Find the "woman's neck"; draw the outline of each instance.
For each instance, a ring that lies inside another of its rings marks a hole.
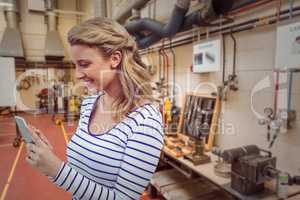
[[[122,92],[121,84],[118,79],[114,79],[109,85],[109,86],[104,89],[104,94],[102,98],[102,104],[105,109],[107,109],[112,110],[112,106],[113,102],[117,99],[122,95],[123,95]]]

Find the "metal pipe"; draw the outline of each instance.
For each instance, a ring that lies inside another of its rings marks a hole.
[[[166,59],[164,49],[164,40],[162,43],[162,46],[160,50],[159,51],[160,55],[162,58],[162,80],[165,81],[166,79],[166,74],[165,70],[166,64]]]
[[[140,9],[149,1],[151,0],[135,0],[131,2],[127,7],[122,10],[115,16],[113,16],[113,19],[119,22],[122,22],[131,15],[131,11],[133,8],[136,9]]]
[[[231,16],[233,15],[236,15],[244,12],[258,7],[262,5],[267,4],[275,1],[273,0],[263,0],[259,1],[255,2],[257,3],[252,3],[243,7],[242,7],[238,9],[234,9],[227,14]]]
[[[48,11],[46,14],[47,16],[47,23],[48,31],[56,31],[57,29],[57,18],[56,13],[52,11]]]
[[[218,16],[228,12],[231,10],[237,9],[246,5],[248,5],[257,1],[250,0],[246,0],[236,3],[232,0],[226,2],[215,0],[207,0],[204,4],[203,8],[199,10],[192,13],[185,17],[185,15],[189,7],[190,0],[177,0],[176,4],[169,22],[165,25],[157,21],[150,19],[146,18],[129,22],[125,27],[130,34],[134,35],[137,39],[139,47],[143,49],[157,42],[164,37],[173,37],[177,32],[191,29],[195,25],[202,26],[206,26],[210,25],[209,21],[210,22]],[[143,36],[144,35],[139,33],[143,31],[147,31],[151,34]]]
[[[203,7],[199,10],[195,11],[191,13],[187,16],[185,17],[184,22],[181,29],[180,28],[180,32],[185,31],[191,29],[194,25],[201,26],[211,26],[210,22],[215,19],[216,19],[216,17],[224,14],[230,10],[231,10],[233,5],[233,1],[231,0],[224,2],[225,1],[211,0],[210,1],[206,1]]]
[[[164,77],[166,77],[167,89],[166,87],[167,93],[166,95],[169,96],[169,86],[168,88],[169,82],[169,59],[167,53],[166,53],[164,48],[162,48],[162,52],[164,63],[163,70],[164,68],[163,73],[165,74]]]
[[[238,0],[240,1],[236,1],[233,6],[232,9],[233,10],[237,10],[246,6],[257,3],[259,2],[256,0]]]
[[[141,49],[145,48],[157,42],[164,37],[173,37],[177,32],[187,30],[193,27],[194,25],[203,26],[209,25],[209,21],[213,19],[218,15],[228,12],[231,8],[233,1],[228,2],[224,3],[224,2],[220,3],[219,1],[214,0],[210,0],[206,1],[202,9],[194,12],[185,17],[189,7],[190,0],[177,0],[176,4],[169,21],[165,26],[160,22],[150,19],[146,18],[129,22],[125,27],[129,33],[133,35],[137,38],[138,44]],[[150,34],[145,36],[141,36],[140,32],[145,31],[143,30],[150,31]]]
[[[45,6],[46,10],[53,10],[57,8],[57,0],[45,0]]]
[[[5,11],[5,15],[8,29],[9,28],[16,29],[18,28],[18,17],[16,12],[14,11]]]
[[[226,34],[242,32],[248,30],[254,29],[258,26],[261,19],[268,20],[268,25],[274,24],[278,20],[274,19],[271,19],[277,16],[273,14],[271,15],[270,15],[254,19],[244,22],[225,27],[220,27],[222,28],[215,29],[209,32],[209,35],[219,34],[221,32],[226,35]],[[173,47],[175,47],[184,45],[189,44],[193,42],[193,36],[191,36],[180,40],[176,41],[173,43]],[[290,16],[284,16],[289,13],[289,10],[285,10],[280,12],[280,16],[282,16],[280,19],[281,21],[288,20]],[[300,16],[300,12],[298,13],[294,13],[300,10],[300,6],[296,6],[298,7],[294,7],[293,14],[294,17]],[[157,50],[161,47],[156,47],[152,48],[149,48],[148,52],[158,51]],[[208,33],[203,33],[199,35],[201,36],[199,37],[204,37]],[[143,53],[144,52],[140,53],[143,54]]]
[[[278,100],[279,84],[279,72],[277,71],[275,71],[275,77],[276,75],[275,79],[274,92],[274,105],[273,103],[274,116],[276,116],[277,110]]]
[[[62,60],[64,56],[64,48],[59,34],[57,30],[57,26],[58,22],[57,19],[57,15],[55,11],[56,8],[57,10],[57,1],[55,0],[46,0],[45,9],[46,7],[46,18],[45,18],[47,26],[47,29],[45,45],[45,59],[48,61],[62,61]]]
[[[175,77],[176,63],[176,58],[175,53],[172,46],[172,41],[170,38],[170,50],[172,55],[173,67],[173,78],[172,93],[173,96],[172,101],[173,104],[171,105],[175,106],[175,86],[176,80],[175,82],[176,75]]]
[[[94,0],[94,13],[96,17],[107,17],[107,13],[106,10],[107,6],[106,4],[106,0]]]
[[[162,78],[161,67],[162,66],[161,53],[159,49],[158,52],[158,64],[159,72],[158,74],[159,78],[159,82]]]
[[[46,22],[48,30],[49,31],[56,31],[57,29],[57,15],[54,11],[56,8],[57,10],[57,1],[55,0],[45,0],[45,6],[47,19],[46,17],[47,22],[46,20]]]
[[[223,61],[222,66],[223,64],[222,69],[222,83],[224,87],[225,85],[225,76],[226,60],[225,56],[226,54],[226,45],[225,36],[226,35],[222,34],[222,46],[223,56],[222,54],[223,58]]]
[[[213,9],[217,15],[222,15],[234,9],[234,5],[236,1],[237,0],[229,0],[223,1],[217,0],[213,0],[212,3]]]
[[[234,44],[233,57],[233,70],[232,75],[235,76],[236,76],[236,58],[237,44],[236,39],[233,34],[234,33],[230,33],[230,35],[232,39]]]
[[[288,106],[287,108],[288,112],[292,110],[292,92],[293,76],[293,71],[289,71],[288,74]]]
[[[165,25],[158,21],[147,18],[145,18],[128,22],[125,26],[126,30],[137,38],[137,40],[139,48],[145,48],[157,42],[162,38],[167,37],[172,37],[178,32],[181,27],[184,20],[184,17],[187,12],[189,8],[190,2],[190,0],[177,0],[173,10],[172,15],[170,18],[169,22]],[[147,31],[151,34],[144,36],[141,33],[143,31]]]
[[[5,7],[4,8],[4,12],[8,28],[12,28],[15,29],[19,27],[18,24],[19,19],[18,18],[17,14],[19,11],[18,7],[17,2],[16,0],[5,0],[7,1],[0,0],[0,2],[4,2],[10,5]]]

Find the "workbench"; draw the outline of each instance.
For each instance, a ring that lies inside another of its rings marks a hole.
[[[300,200],[300,194],[299,194],[297,195],[296,195],[292,197],[288,198],[288,200]]]
[[[188,160],[182,157],[177,157],[170,153],[170,151],[165,147],[163,151],[162,159],[169,164],[184,174],[184,175],[189,176],[188,172],[184,173],[179,167],[183,167],[190,170],[196,174],[201,176],[205,178],[215,185],[221,188],[232,195],[239,199],[246,200],[274,200],[278,198],[275,192],[274,193],[275,183],[267,184],[267,189],[262,193],[258,195],[244,196],[237,192],[233,190],[230,186],[230,179],[220,177],[215,175],[214,170],[214,166],[219,158],[211,153],[207,153],[211,158],[212,162],[196,166],[194,165]],[[299,193],[300,191],[300,186],[289,186],[288,193],[290,197]],[[174,166],[174,163],[177,163],[178,167]]]

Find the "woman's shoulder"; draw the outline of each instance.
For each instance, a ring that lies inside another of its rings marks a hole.
[[[136,107],[131,113],[133,118],[137,121],[137,124],[144,123],[150,119],[155,120],[160,123],[162,123],[162,115],[159,108],[159,104],[158,104],[154,102],[143,102],[143,103],[137,106]]]

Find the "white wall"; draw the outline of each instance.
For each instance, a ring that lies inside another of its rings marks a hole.
[[[271,81],[272,86],[259,91],[254,94],[253,102],[253,106],[256,112],[262,114],[265,107],[273,107],[274,84],[273,71],[275,63],[276,35],[276,25],[263,27],[235,34],[237,41],[237,71],[239,82],[239,92],[230,92],[227,101],[222,103],[222,113],[220,121],[220,128],[216,140],[216,144],[224,149],[237,147],[249,144],[256,144],[265,149],[268,149],[266,127],[258,125],[258,119],[251,108],[251,92],[256,85],[265,78],[269,77]],[[294,109],[296,109],[298,117],[293,129],[281,134],[271,150],[277,158],[279,168],[287,171],[293,174],[300,174],[300,157],[299,159],[300,145],[300,73],[294,75],[293,102]],[[195,74],[190,72],[190,67],[192,63],[192,44],[175,48],[176,56],[176,83],[181,87],[177,94],[177,103],[182,107],[182,98],[187,91],[192,91],[200,84],[206,82],[210,82],[216,85],[221,85],[222,73]],[[226,35],[226,78],[232,69],[233,43],[230,37]],[[249,19],[254,17],[267,15],[274,12],[275,8],[273,6],[262,9],[259,9],[251,14],[242,16],[237,20]],[[286,89],[286,85],[283,85],[283,89],[280,93],[279,100],[279,108],[286,108],[286,100],[287,96]],[[158,66],[157,52],[144,56],[153,61],[154,65]],[[286,74],[281,74],[280,78],[282,83],[286,82]],[[197,91],[202,92],[208,92],[207,87]],[[169,69],[170,77],[172,74],[172,63]],[[172,55],[168,52],[170,59]]]

